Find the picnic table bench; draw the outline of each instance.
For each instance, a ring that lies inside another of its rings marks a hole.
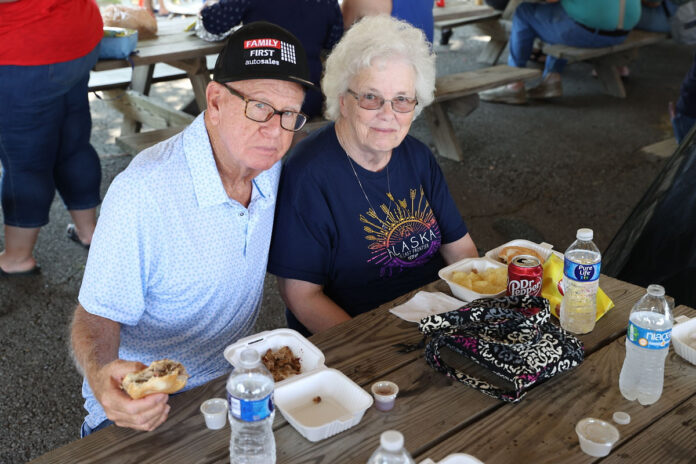
[[[114,81],[99,82],[99,77],[94,82],[90,89],[113,89],[104,91],[106,101],[124,114],[124,119],[121,130],[122,140],[117,139],[118,145],[131,147],[128,151],[133,154],[137,148],[145,145],[145,140],[136,137],[143,123],[158,130],[168,129],[167,133],[171,133],[174,126],[182,130],[193,118],[189,115],[148,97],[152,83],[156,81],[155,66],[164,63],[179,71],[169,70],[159,77],[165,79],[187,76],[190,81],[197,106],[201,109],[206,108],[205,91],[210,78],[211,55],[219,53],[224,46],[223,42],[207,42],[184,30],[192,23],[192,18],[178,18],[171,20],[159,19],[158,24],[158,35],[152,39],[138,40],[137,53],[131,55],[130,60],[100,60],[95,66],[94,71],[99,72],[132,68],[129,91],[113,90],[124,85],[123,77]],[[151,141],[157,141],[156,132],[142,137]],[[160,133],[160,140],[166,138]]]
[[[608,94],[620,98],[626,98],[626,92],[618,68],[629,63],[637,58],[638,48],[660,42],[667,39],[667,35],[663,33],[658,33],[640,30],[632,30],[628,35],[625,41],[620,44],[609,47],[597,48],[581,48],[571,47],[560,44],[550,45],[545,43],[541,49],[545,54],[566,60],[570,63],[581,61],[587,61],[593,65]]]
[[[432,134],[439,155],[457,161],[462,161],[464,156],[453,126],[448,115],[448,110],[461,116],[466,116],[478,107],[479,101],[478,92],[508,84],[512,82],[528,80],[541,76],[541,71],[536,69],[518,68],[505,65],[499,65],[473,71],[469,71],[438,77],[436,81],[435,101],[428,107],[423,112]]]

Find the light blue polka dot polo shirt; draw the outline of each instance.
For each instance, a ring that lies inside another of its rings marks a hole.
[[[88,312],[119,322],[121,326],[120,359],[140,361],[147,364],[156,359],[169,358],[182,362],[191,376],[186,388],[193,388],[227,372],[230,366],[223,356],[224,347],[250,332],[256,319],[262,296],[281,162],[254,178],[251,201],[247,209],[227,196],[215,164],[203,117],[201,115],[181,133],[139,154],[113,182],[105,197],[91,247],[79,296],[79,302]],[[88,425],[93,428],[107,418],[86,381],[82,383]]]

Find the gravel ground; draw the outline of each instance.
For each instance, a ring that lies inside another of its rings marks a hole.
[[[562,251],[573,240],[577,227],[593,227],[599,248],[605,248],[659,170],[665,160],[641,154],[639,148],[672,137],[666,109],[668,101],[676,99],[681,80],[691,64],[692,50],[669,43],[643,49],[626,84],[628,99],[622,100],[602,95],[601,84],[590,76],[591,67],[585,64],[570,65],[564,75],[564,97],[557,100],[516,107],[484,103],[466,119],[453,115],[453,122],[467,158],[461,163],[439,158],[452,193],[481,252],[517,237],[552,243]],[[3,393],[0,411],[0,463],[22,463],[78,438],[83,415],[80,379],[68,355],[68,326],[78,293],[87,252],[65,238],[65,226],[70,219],[57,197],[51,212],[51,221],[41,232],[35,254],[43,269],[41,277],[0,280],[0,389]],[[114,176],[126,167],[131,158],[122,154],[114,144],[122,118],[100,101],[91,97],[94,125],[92,141],[102,157],[104,193]],[[484,43],[467,39],[464,30],[457,30],[453,49],[437,46],[439,74],[479,68],[474,60]],[[268,278],[258,330],[283,326],[282,305],[273,280]],[[156,84],[152,94],[180,108],[192,97],[187,81]],[[416,120],[411,133],[432,146],[432,139],[423,120]]]

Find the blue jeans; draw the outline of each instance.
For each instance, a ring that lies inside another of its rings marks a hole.
[[[583,28],[566,14],[560,3],[521,3],[516,9],[513,20],[509,43],[509,50],[508,65],[518,67],[525,67],[532,52],[534,40],[538,37],[547,44],[562,44],[582,48],[597,48],[606,47],[618,44],[624,41],[627,36],[606,36]],[[545,63],[544,76],[551,72],[561,73],[567,61],[548,56]]]
[[[680,144],[683,139],[689,132],[696,122],[696,118],[691,117],[683,114],[677,113],[672,120],[672,124],[676,140]]]
[[[101,168],[97,153],[90,144],[91,118],[87,95],[89,72],[98,59],[98,45],[92,52],[75,60],[47,65],[31,66],[0,65],[0,160],[2,164],[1,195],[5,225],[29,228],[40,227],[48,223],[49,209],[57,189],[68,210],[91,209],[100,203],[99,187],[101,180]]]
[[[89,427],[84,420],[81,427],[80,438],[84,438],[92,433],[114,424],[113,421],[107,419],[102,422],[94,428]]]
[[[641,15],[639,23],[634,27],[637,29],[663,33],[670,33],[671,31],[670,17],[676,12],[677,6],[667,0],[665,0],[663,5],[656,7],[648,7],[643,4],[641,11]]]

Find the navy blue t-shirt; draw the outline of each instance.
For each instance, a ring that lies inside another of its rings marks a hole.
[[[281,176],[268,271],[280,277],[307,281],[323,286],[324,293],[353,317],[436,279],[438,270],[446,265],[439,251],[441,244],[453,242],[466,235],[467,228],[450,194],[441,170],[429,148],[409,135],[395,150],[386,168],[379,172],[371,172],[353,162],[354,173],[346,153],[339,144],[333,124],[329,124],[302,141],[290,154]],[[288,311],[289,327],[303,329]],[[361,189],[355,174],[359,177],[373,210]]]

